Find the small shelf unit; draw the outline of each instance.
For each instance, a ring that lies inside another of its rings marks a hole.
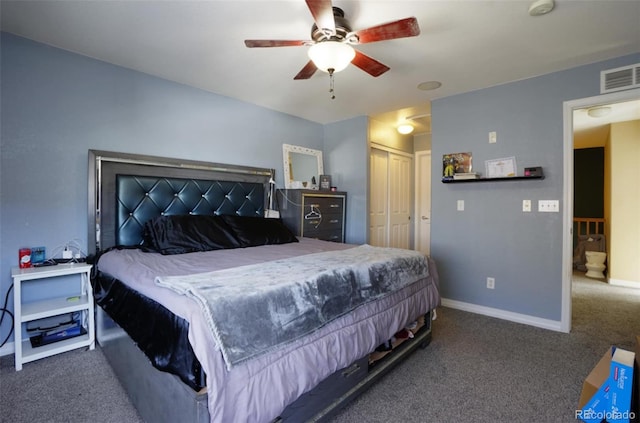
[[[11,274],[14,286],[14,335],[15,365],[16,371],[21,370],[24,363],[29,362],[82,347],[95,348],[95,338],[94,303],[90,279],[92,265],[83,263],[72,263],[36,268],[11,268]],[[33,348],[29,339],[22,340],[22,325],[32,321],[73,312],[81,312],[85,314],[84,319],[86,321],[85,334]],[[81,278],[79,294],[24,303],[22,301],[22,288],[25,283],[32,281],[78,274]]]
[[[466,179],[442,179],[442,183],[466,183],[489,182],[507,181],[524,180],[537,180],[544,179],[544,175],[537,175],[533,176],[523,176],[501,177],[488,178]]]

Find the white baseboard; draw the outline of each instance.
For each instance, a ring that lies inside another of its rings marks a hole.
[[[442,298],[442,304],[443,306],[479,314],[514,322],[551,330],[559,332],[564,332],[561,328],[561,321],[549,320],[523,314],[511,312],[499,309],[453,300]]]
[[[0,356],[13,355],[15,351],[14,344],[14,342],[8,342],[1,348],[0,349]]]
[[[608,283],[611,285],[626,287],[631,288],[640,289],[640,282],[628,281],[627,280],[615,279],[610,278],[609,280],[608,278]]]

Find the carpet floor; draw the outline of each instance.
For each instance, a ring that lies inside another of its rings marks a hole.
[[[416,352],[333,418],[334,423],[389,422],[576,422],[575,412],[583,380],[607,349],[612,345],[634,351],[635,335],[640,333],[640,290],[613,286],[575,274],[572,286],[572,330],[569,335],[443,307],[438,310],[438,317],[433,326],[433,340],[427,348]],[[12,355],[0,358],[0,422],[104,422],[135,423],[142,421],[115,377],[100,349],[90,351],[77,350],[26,364],[20,372],[14,371]]]

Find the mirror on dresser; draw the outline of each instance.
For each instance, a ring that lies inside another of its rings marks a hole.
[[[319,181],[319,175],[323,174],[323,162],[322,151],[304,147],[287,144],[283,144],[284,181],[286,189],[317,189]]]

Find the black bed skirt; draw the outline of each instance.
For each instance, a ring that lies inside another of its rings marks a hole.
[[[188,339],[189,323],[177,316],[161,305],[127,286],[120,281],[98,271],[92,281],[95,299],[96,303],[128,334],[149,359],[155,368],[177,375],[181,380],[195,391],[199,391],[206,386],[206,377]]]

